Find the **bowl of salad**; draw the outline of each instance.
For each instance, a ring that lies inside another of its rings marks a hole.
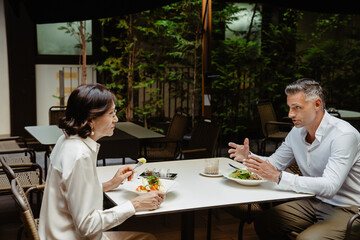
[[[227,171],[224,175],[227,179],[231,180],[243,185],[258,185],[264,182],[266,182],[268,181],[261,178],[261,177],[256,174],[251,172],[244,168],[245,169],[241,169],[231,170]]]

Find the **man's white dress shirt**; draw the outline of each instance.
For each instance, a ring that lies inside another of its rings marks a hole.
[[[108,239],[102,232],[107,230],[120,224],[136,213],[131,201],[127,201],[121,205],[103,211],[103,193],[102,184],[98,178],[96,169],[97,155],[100,145],[90,138],[84,139],[78,136],[65,137],[63,134],[59,139],[52,152],[50,158],[50,166],[48,172],[40,215],[39,234],[41,239],[62,239],[66,240],[79,239]]]
[[[323,201],[332,205],[345,207],[352,206],[360,206],[360,135],[358,131],[347,122],[332,116],[325,111],[324,116],[315,134],[316,138],[312,144],[306,142],[307,129],[303,128],[293,128],[288,135],[282,145],[278,148],[274,154],[267,158],[273,166],[279,170],[284,170],[295,161],[296,161],[303,175],[299,176],[283,171],[281,180],[277,188],[285,190],[292,190],[297,192],[310,193],[314,194]]]

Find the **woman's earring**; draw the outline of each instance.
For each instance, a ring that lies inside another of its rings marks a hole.
[[[91,131],[91,135],[94,135],[94,131],[92,126]]]

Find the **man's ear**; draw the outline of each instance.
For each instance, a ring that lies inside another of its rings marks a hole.
[[[315,105],[317,108],[321,108],[322,104],[322,100],[319,98],[318,97],[315,101]]]

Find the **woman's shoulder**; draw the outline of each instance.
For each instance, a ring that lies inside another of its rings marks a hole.
[[[77,161],[81,161],[82,159],[86,159],[91,158],[91,151],[80,137],[76,136],[72,136],[68,137],[65,137],[63,141],[57,143],[60,144],[55,147],[52,154],[51,153],[51,158],[52,164],[62,171],[65,169],[70,169],[74,166]]]
[[[77,136],[66,136],[63,141],[62,144],[61,148],[64,150],[69,150],[77,152],[78,151],[83,151],[83,148],[86,146],[82,140],[81,137]]]

